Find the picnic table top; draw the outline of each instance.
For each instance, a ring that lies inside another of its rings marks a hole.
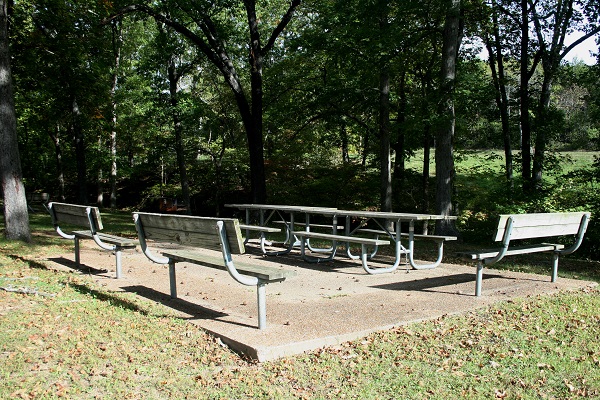
[[[391,220],[429,220],[456,219],[456,216],[449,216],[433,214],[405,213],[356,210],[341,210],[336,208],[283,205],[255,204],[227,204],[224,206],[241,209],[268,210],[276,210],[280,211],[308,213],[324,215],[351,216],[366,218],[384,219]]]

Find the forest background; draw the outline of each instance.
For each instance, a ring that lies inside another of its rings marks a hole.
[[[154,1],[141,5],[120,1],[15,0],[10,9],[10,40],[18,139],[26,192],[49,192],[52,199],[124,209],[158,210],[160,203],[179,201],[180,211],[201,215],[226,215],[222,204],[249,201],[412,212],[439,212],[444,201],[459,218],[457,228],[465,237],[489,237],[497,213],[599,210],[600,196],[595,189],[600,178],[600,161],[590,155],[584,167],[570,168],[567,151],[600,151],[600,67],[565,59],[585,38],[598,38],[600,1],[407,1],[221,1]],[[600,260],[600,230],[592,220],[580,255]],[[488,156],[483,162],[471,165],[459,172],[454,165],[475,151]],[[484,48],[489,56],[486,61],[478,57]],[[456,179],[467,171],[470,179]]]

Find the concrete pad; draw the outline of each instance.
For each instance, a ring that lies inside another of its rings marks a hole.
[[[209,332],[236,351],[259,361],[271,360],[342,343],[364,337],[373,332],[385,330],[410,323],[468,311],[514,298],[581,288],[596,285],[586,281],[559,278],[554,284],[550,282],[550,257],[547,276],[485,269],[481,297],[475,297],[475,266],[443,264],[436,269],[407,271],[405,266],[392,273],[369,275],[362,268],[360,263],[341,256],[331,263],[311,264],[304,262],[296,251],[286,256],[264,257],[248,246],[250,253],[233,258],[296,271],[298,275],[283,282],[267,285],[267,329],[257,329],[257,312],[256,289],[236,283],[227,272],[185,263],[177,263],[177,281],[178,299],[170,300],[168,266],[151,263],[139,250],[122,252],[123,278],[115,279],[114,255],[99,250],[91,245],[83,244],[81,251],[81,263],[101,271],[93,276],[97,283],[115,291],[129,291],[162,303],[175,310],[179,316]],[[73,253],[49,259],[49,267],[73,269]],[[376,257],[373,267],[391,262],[385,257]]]

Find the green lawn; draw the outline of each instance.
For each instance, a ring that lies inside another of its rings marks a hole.
[[[49,229],[49,219],[41,214],[31,218],[36,228],[33,245],[0,240],[0,288],[26,288],[39,294],[25,294],[0,290],[0,398],[47,399],[55,398],[146,399],[336,398],[374,399],[421,398],[441,399],[458,398],[558,399],[600,396],[600,292],[596,289],[516,300],[461,316],[446,317],[371,335],[361,340],[304,355],[258,364],[240,358],[198,328],[174,316],[168,308],[130,293],[109,293],[85,276],[48,270],[41,261],[49,255],[72,251],[72,244],[40,233]],[[102,216],[111,231],[120,231],[127,226],[128,214]]]

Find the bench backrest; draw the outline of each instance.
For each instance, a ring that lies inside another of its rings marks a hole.
[[[86,206],[54,202],[50,202],[47,206],[55,226],[56,227],[62,224],[69,224],[88,228],[93,232],[98,231],[103,229],[99,208],[95,207]],[[95,225],[90,226],[91,223]]]
[[[229,245],[229,251],[234,254],[243,254],[245,250],[238,220],[229,218],[215,218],[177,215],[150,213],[134,212],[133,216],[138,232],[144,239],[149,239],[160,242],[175,243],[185,246],[198,247],[215,250],[221,250],[217,221],[222,221],[226,232]]]
[[[567,212],[563,213],[541,213],[523,214],[501,215],[499,220],[498,227],[494,237],[495,242],[503,240],[509,217],[512,217],[512,227],[510,239],[523,239],[560,236],[571,235],[584,234],[590,214],[589,212]]]

